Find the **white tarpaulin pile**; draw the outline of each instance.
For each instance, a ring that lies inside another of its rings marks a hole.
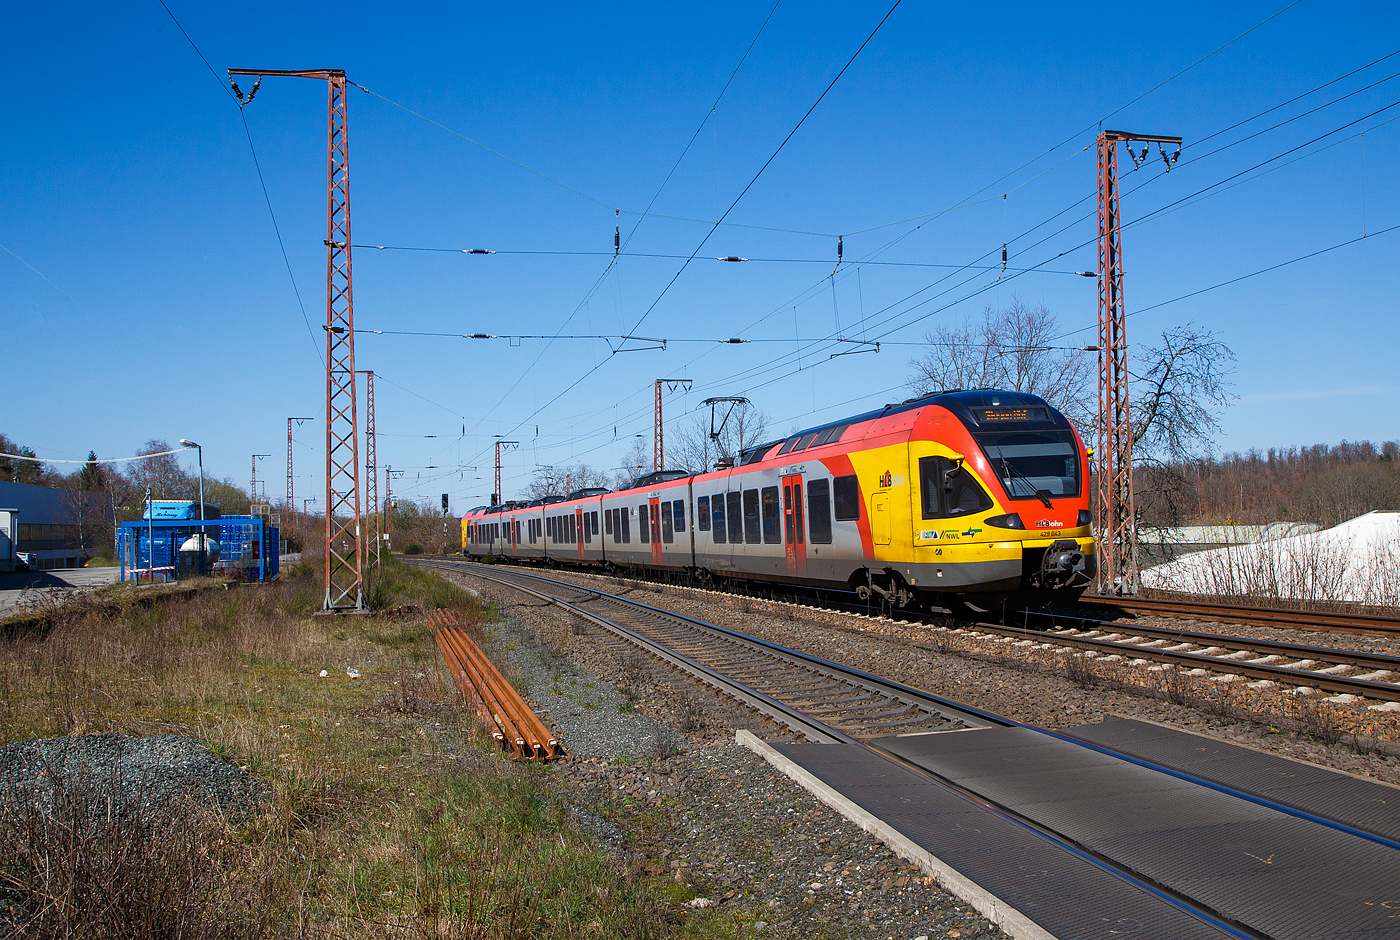
[[[1378,606],[1400,606],[1400,511],[1375,511],[1322,531],[1276,540],[1238,544],[1191,554],[1141,572],[1143,587],[1195,594],[1279,598],[1310,601],[1345,601]]]

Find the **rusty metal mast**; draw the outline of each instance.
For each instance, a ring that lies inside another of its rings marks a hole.
[[[1117,143],[1128,142],[1128,151],[1137,166],[1145,159],[1148,143],[1180,145],[1181,137],[1135,134],[1110,130],[1099,133],[1097,145],[1099,238],[1098,247],[1099,376],[1098,435],[1098,471],[1095,497],[1098,519],[1098,590],[1105,594],[1137,594],[1139,574],[1132,472],[1133,434],[1130,415],[1121,240],[1121,226],[1117,166]],[[1142,154],[1133,153],[1131,142],[1144,142]],[[1176,158],[1160,150],[1169,170]]]
[[[374,391],[374,373],[371,369],[363,372],[366,377],[365,440],[366,459],[365,464],[368,503],[366,520],[371,531],[370,535],[373,547],[373,563],[376,568],[380,565],[380,553],[382,538],[382,522],[379,514],[378,497]]]
[[[286,496],[287,506],[286,513],[292,525],[294,531],[298,529],[298,518],[294,504],[293,439],[293,424],[311,420],[313,418],[288,417],[287,422],[287,475]]]
[[[654,434],[654,470],[663,470],[665,461],[664,456],[664,431],[663,424],[662,391],[663,383],[671,386],[672,390],[682,385],[689,387],[693,381],[689,379],[656,379],[655,384]]]
[[[494,480],[495,490],[492,495],[491,502],[493,506],[503,502],[501,491],[502,487],[501,476],[501,449],[503,445],[509,447],[518,447],[520,442],[496,440],[495,445],[495,475]]]
[[[304,78],[326,80],[328,92],[327,186],[327,282],[326,331],[326,447],[325,584],[323,612],[364,610],[360,491],[352,292],[346,100],[347,82],[343,69],[297,70],[228,69],[231,80],[236,75]],[[239,91],[240,103],[247,103]]]
[[[257,470],[257,460],[271,456],[262,454],[253,454],[251,464],[251,502],[258,503],[258,482],[256,470]]]

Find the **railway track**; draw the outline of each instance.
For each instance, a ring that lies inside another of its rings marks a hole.
[[[1027,734],[1109,759],[1111,776],[1120,762],[1189,784],[1164,804],[1185,821],[1208,808],[1248,827],[1257,808],[1277,814],[1261,833],[1241,828],[1238,837],[1266,842],[1314,838],[1345,845],[1358,855],[1358,865],[1388,865],[1400,842],[1376,831],[1291,803],[1063,733],[1037,728],[690,618],[565,581],[492,566],[458,562],[421,561],[417,564],[468,574],[551,602],[660,658],[809,741],[866,748],[917,772],[943,789],[1137,887],[1209,927],[1212,936],[1295,939],[1306,934],[1291,929],[1278,933],[1249,924],[1257,915],[1251,902],[1193,881],[1179,882],[1175,874],[1197,846],[1164,842],[1143,853],[1104,839],[1097,815],[1061,818],[1054,809],[1041,814],[1037,800],[1004,802],[995,774],[991,792],[973,782],[981,777],[934,772],[904,756],[897,742],[965,739],[916,732],[979,729],[980,735]],[[1281,901],[1298,896],[1282,883],[1263,888]],[[1253,807],[1225,809],[1218,801],[1222,795]],[[1048,641],[1055,631],[1043,637],[1020,630],[1020,640]],[[1077,643],[1116,642],[1082,635],[1074,638]],[[1164,785],[1155,777],[1142,782],[1158,788]],[[1163,851],[1173,855],[1175,862],[1162,862]],[[1073,766],[1089,759],[1070,755]],[[1171,653],[1154,646],[1141,650]],[[1181,638],[1183,631],[1164,631]],[[1122,795],[1105,794],[1110,802]]]
[[[1392,637],[1400,633],[1400,619],[1379,616],[1298,611],[1189,601],[1120,597],[1082,596],[1079,601],[1079,606],[1099,609],[1110,608],[1132,613],[1146,613],[1214,622],[1239,623],[1337,633],[1345,633]]]
[[[1065,613],[1050,614],[1027,611],[1028,618],[1047,618],[1051,621],[1043,630],[974,621],[951,630],[966,636],[992,638],[1033,646],[1075,648],[1100,661],[1176,667],[1193,676],[1213,674],[1240,676],[1253,682],[1351,695],[1380,702],[1400,702],[1400,657],[1373,653],[1220,634],[1101,621]],[[1228,612],[1242,610],[1247,614],[1232,621],[1280,626],[1314,623],[1316,629],[1334,629],[1326,624],[1336,621],[1336,632],[1379,633],[1379,629],[1363,629],[1355,624],[1393,623],[1383,618],[1281,611],[1263,608],[1236,608],[1225,605],[1180,603],[1128,598],[1122,602],[1093,599],[1093,606],[1188,616],[1185,610],[1204,610],[1199,618],[1228,622]],[[834,609],[860,621],[890,626],[910,617],[891,617],[863,612],[850,605],[833,604],[822,607],[765,596],[760,601],[801,609]],[[705,594],[733,594],[708,588],[686,587]],[[1057,624],[1054,619],[1076,621],[1077,627]],[[496,566],[479,566],[491,571],[509,570]],[[1294,618],[1281,624],[1275,615]]]
[[[759,712],[770,720],[813,742],[846,743],[894,734],[1008,726],[1008,721],[907,686],[812,657],[687,617],[567,582],[497,567],[464,563],[418,562],[424,565],[469,573],[555,603],[613,635],[660,658],[722,694]]]
[[[1052,624],[1043,630],[979,623],[957,630],[965,635],[1004,638],[1016,641],[1081,649],[1107,661],[1172,665],[1202,675],[1210,672],[1242,676],[1258,682],[1309,688],[1389,702],[1400,702],[1400,657],[1238,636],[1095,621],[1076,617],[1079,626]],[[1045,615],[1048,619],[1065,619],[1063,615]]]

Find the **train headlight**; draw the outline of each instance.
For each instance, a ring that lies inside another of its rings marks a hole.
[[[1021,518],[1017,512],[1008,514],[991,517],[984,520],[984,525],[1009,529],[1023,530],[1026,528]]]
[[[1080,527],[1089,526],[1092,522],[1092,515],[1090,511],[1086,509],[1082,509],[1078,511],[1076,526]]]

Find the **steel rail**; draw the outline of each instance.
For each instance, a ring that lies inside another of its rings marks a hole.
[[[1382,701],[1400,701],[1400,684],[1330,675],[1309,670],[1235,660],[1196,653],[1166,651],[1129,643],[1085,637],[1072,637],[1057,633],[972,621],[964,629],[1115,654],[1132,654],[1130,658],[1152,660],[1299,686],[1312,687],[1335,693],[1345,693]],[[1120,628],[1093,619],[1100,628],[1126,634],[1141,634],[1166,639],[1179,637],[1196,643],[1195,637],[1211,640],[1211,645],[1233,647],[1238,651],[1257,648],[1235,644],[1256,644],[1259,652],[1272,643],[1271,652],[1292,656],[1301,650],[1316,654],[1302,658],[1324,659],[1334,665],[1371,665],[1400,672],[1400,658],[1349,650],[1340,650],[1225,635],[1136,626]],[[898,623],[897,619],[848,610],[839,605],[827,605],[819,609],[838,611],[863,620]],[[1263,608],[1237,608],[1224,605],[1188,605],[1226,611],[1250,610],[1263,614],[1289,613]],[[568,582],[541,578],[577,590],[603,594]],[[799,607],[810,606],[764,597],[765,602]],[[691,589],[726,596],[731,592],[692,587]],[[1335,632],[1367,633],[1376,631],[1339,629]],[[1155,604],[1160,602],[1129,599],[1129,603]],[[1239,622],[1239,618],[1230,619],[1222,615],[1221,622]],[[449,566],[474,563],[452,561]],[[522,576],[536,578],[541,576],[521,572]],[[1116,606],[1106,599],[1101,606]],[[949,703],[950,708],[967,707]],[[1311,614],[1296,614],[1300,617],[1316,616]],[[705,625],[716,631],[724,628]],[[1384,618],[1371,618],[1383,622]]]
[[[1393,636],[1400,632],[1400,619],[1379,616],[1300,611],[1202,602],[1122,597],[1100,597],[1085,595],[1077,602],[1080,607],[1113,608],[1125,611],[1183,616],[1189,619],[1231,623],[1250,623],[1288,628],[1299,628],[1325,632],[1351,633],[1382,636]]]
[[[1400,701],[1400,684],[1325,674],[1308,670],[1232,659],[1183,651],[1172,651],[1118,641],[982,623],[967,626],[968,631],[1014,637],[1052,645],[1067,646],[1171,664],[1182,665],[1294,685],[1313,687],[1328,691],[1387,701]],[[1118,632],[1131,633],[1136,631],[1124,630]]]
[[[987,713],[972,710],[967,706],[934,696],[929,693],[844,666],[796,652],[784,647],[673,612],[551,579],[543,579],[559,585],[581,590],[685,624],[700,631],[722,637],[735,645],[737,649],[758,648],[770,657],[806,671],[813,676],[830,675],[851,686],[883,696],[886,700],[914,707],[929,709],[945,715],[951,711],[959,719],[976,726],[1005,724],[1000,719]]]
[[[558,606],[642,648],[714,688],[744,692],[731,696],[790,728],[803,727],[804,736],[819,743],[846,743],[869,750],[967,801],[984,809],[1190,914],[1241,940],[1267,940],[1266,936],[1166,886],[993,799],[920,766],[858,740],[794,708],[735,681],[628,628],[598,616],[568,601],[519,582],[527,579],[624,604],[701,627],[719,634],[748,641],[759,647],[786,654],[804,662],[834,670],[914,694],[951,711],[978,718],[988,726],[1021,727],[1176,776],[1221,792],[1230,792],[1259,804],[1263,800],[1136,758],[962,704],[923,691],[801,653],[682,615],[566,582],[521,572],[482,570],[488,567],[467,562],[445,563],[420,560],[419,565],[457,571],[468,570],[471,575],[517,590]],[[1309,816],[1279,803],[1277,810],[1337,829],[1341,826],[1329,820]]]
[[[492,735],[502,747],[511,750],[514,758],[524,760],[550,760],[565,756],[563,748],[514,689],[467,634],[456,616],[449,611],[431,611],[428,618],[435,628],[435,637],[462,692],[472,699],[483,722],[500,730]]]
[[[800,668],[829,674],[855,687],[864,688],[882,695],[888,700],[918,707],[960,720],[972,727],[1003,727],[1013,722],[1009,719],[933,694],[921,689],[881,677],[847,666],[796,651],[780,645],[677,613],[567,582],[521,573],[521,576],[586,593],[669,620],[689,625],[700,635],[708,634],[723,638],[739,646],[759,650],[774,659],[784,661]]]
[[[599,616],[569,601],[530,587],[506,576],[473,570],[473,575],[525,593],[559,607],[650,653],[722,694],[750,707],[764,716],[815,743],[858,743],[853,738],[802,713],[755,689],[750,688],[695,660],[649,639],[638,632]],[[568,584],[568,586],[588,594],[600,593]],[[443,564],[425,563],[433,567],[449,568]]]
[[[1400,673],[1400,656],[1331,647],[1323,647],[1235,635],[1143,626],[1136,624],[1128,625],[1113,621],[1103,621],[1092,618],[1026,611],[1029,615],[1075,620],[1082,624],[1093,624],[1074,628],[1100,630],[1118,634],[1143,636],[1158,639],[1197,643],[1204,646],[1221,646],[1246,651],[1284,655],[1299,659],[1321,660],[1332,664],[1385,669]],[[1040,635],[1052,636],[1061,635],[1052,633]]]

